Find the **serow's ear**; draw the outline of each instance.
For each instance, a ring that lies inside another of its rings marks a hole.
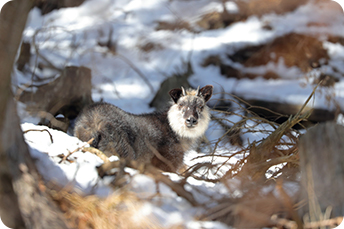
[[[211,85],[207,85],[205,86],[199,90],[199,94],[205,101],[205,102],[209,101],[210,97],[211,98],[213,91],[213,86]]]
[[[169,94],[175,103],[177,103],[178,99],[182,96],[182,89],[173,89],[169,91]]]

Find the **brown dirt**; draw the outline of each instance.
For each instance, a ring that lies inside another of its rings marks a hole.
[[[287,67],[298,66],[303,72],[307,72],[313,68],[321,65],[320,60],[323,59],[328,60],[329,58],[327,52],[323,47],[321,42],[315,38],[310,36],[293,33],[291,33],[284,36],[277,38],[270,43],[264,45],[258,46],[252,46],[241,50],[230,56],[229,57],[231,60],[242,63],[247,67],[252,67],[256,66],[265,65],[271,61],[277,62],[282,57]]]

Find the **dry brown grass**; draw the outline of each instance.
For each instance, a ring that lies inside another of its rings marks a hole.
[[[242,21],[253,15],[260,17],[263,15],[271,13],[281,14],[293,11],[294,10],[301,5],[307,2],[307,0],[256,0],[244,1],[234,1],[238,7],[238,12],[228,12],[224,4],[222,12],[211,12],[204,15],[197,21],[197,25],[204,29],[208,30],[215,29],[223,28],[235,22]],[[222,1],[226,3],[226,0]]]
[[[50,194],[54,200],[59,206],[63,212],[70,228],[86,228],[109,229],[117,228],[121,229],[134,228],[150,228],[154,229],[159,227],[157,223],[152,216],[145,216],[141,209],[143,202],[137,198],[135,194],[124,190],[119,190],[106,198],[102,198],[95,195],[85,196],[63,189],[59,191],[50,190]]]
[[[321,66],[321,61],[327,61],[329,57],[321,42],[317,38],[305,35],[291,33],[277,38],[272,41],[262,45],[254,46],[249,46],[239,50],[233,54],[227,56],[234,62],[242,64],[246,67],[254,67],[267,65],[270,62],[277,63],[282,60],[287,67],[297,67],[302,71],[306,73],[313,69],[313,68]],[[261,76],[267,79],[277,79],[281,77],[276,72],[268,71],[264,74],[252,72],[242,72],[234,67],[226,63],[218,56],[208,56],[203,61],[202,66],[205,67],[212,65],[218,66],[222,75],[229,77],[239,78],[248,78],[252,79]]]
[[[243,14],[247,16],[247,17],[253,15],[261,16],[270,13],[283,14],[294,10],[298,7],[308,1],[306,0],[252,0],[248,1],[235,1],[238,5],[241,14]]]

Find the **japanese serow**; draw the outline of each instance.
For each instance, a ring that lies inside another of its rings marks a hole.
[[[213,85],[208,85],[200,89],[195,90],[191,89],[173,89],[168,93],[172,99],[171,105],[167,111],[136,115],[124,111],[114,105],[102,102],[92,104],[84,109],[77,118],[74,131],[74,135],[84,142],[94,138],[92,146],[104,152],[107,156],[116,155],[143,163],[150,163],[162,170],[176,172],[183,164],[184,152],[190,149],[204,134],[208,127],[210,119],[210,112],[206,102],[211,98],[213,90]]]

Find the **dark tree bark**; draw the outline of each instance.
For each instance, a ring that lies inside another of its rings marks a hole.
[[[305,135],[301,137],[299,145],[301,175],[303,186],[302,193],[302,197],[308,200],[309,202],[308,206],[300,212],[302,217],[307,211],[313,219],[318,219],[320,213],[324,214],[327,207],[332,206],[332,217],[343,216],[344,214],[344,197],[343,193],[344,187],[344,127],[332,122],[326,122],[328,123],[323,123],[309,130]]]
[[[67,228],[60,212],[44,191],[40,189],[40,183],[41,179],[30,156],[28,148],[24,140],[20,127],[15,105],[11,91],[11,74],[13,67],[15,58],[21,39],[27,16],[35,0],[15,0],[7,3],[1,11],[0,18],[0,113],[0,212],[3,222],[8,226],[12,228]]]

